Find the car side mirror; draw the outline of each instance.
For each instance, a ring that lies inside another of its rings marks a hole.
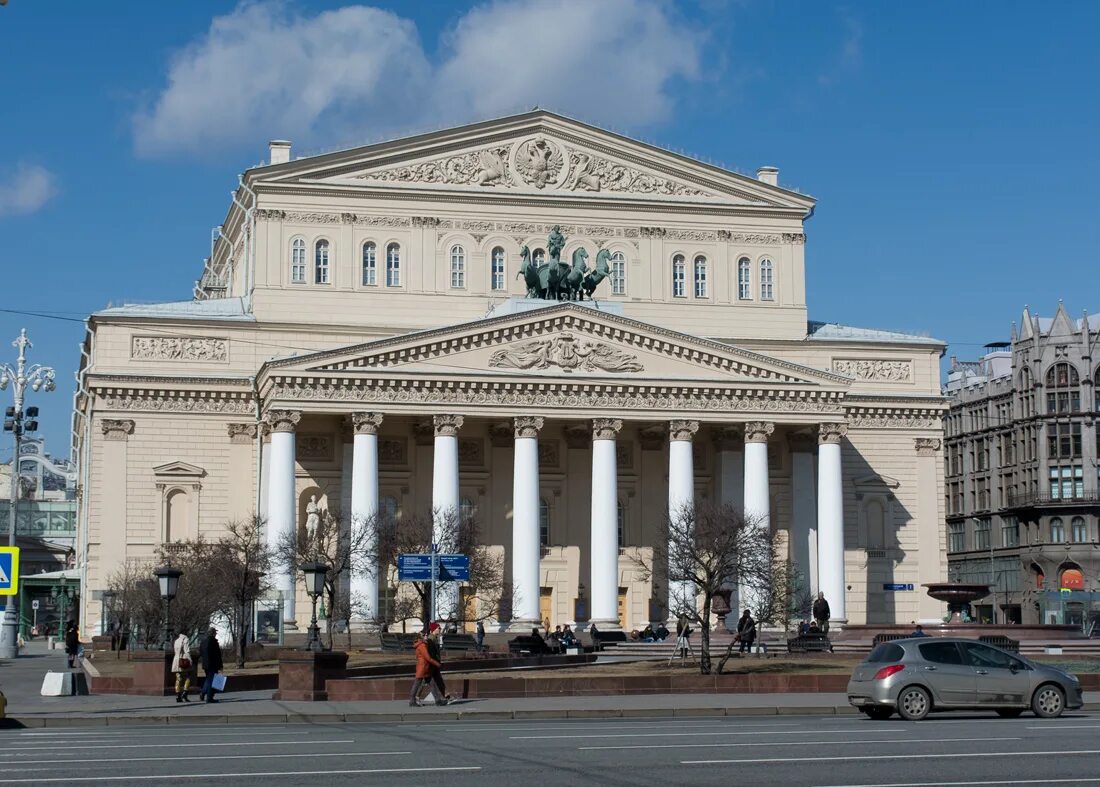
[[[1019,670],[1019,666],[1014,663],[1010,663],[1009,668],[1011,673],[1016,674]]]

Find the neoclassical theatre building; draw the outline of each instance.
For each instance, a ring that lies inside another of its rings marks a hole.
[[[856,624],[939,620],[944,610],[919,587],[946,575],[939,340],[808,320],[805,271],[806,227],[816,201],[781,185],[775,167],[746,177],[551,113],[535,112],[323,155],[293,159],[289,142],[271,142],[269,163],[244,173],[192,300],[111,308],[92,314],[82,358],[75,424],[81,462],[80,559],[85,575],[83,627],[97,629],[103,610],[97,594],[125,561],[149,562],[162,542],[217,534],[227,520],[261,512],[271,538],[303,526],[311,499],[365,522],[373,512],[475,510],[488,544],[501,551],[515,600],[499,624],[572,623],[635,627],[660,614],[667,596],[637,566],[667,513],[692,500],[733,503],[787,533],[790,559],[831,602],[834,619]],[[356,577],[353,590],[381,610],[394,595],[394,577]],[[292,577],[277,577],[287,623],[308,616],[308,600]],[[580,301],[537,297],[578,283],[592,295]]]

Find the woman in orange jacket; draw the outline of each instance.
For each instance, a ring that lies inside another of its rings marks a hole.
[[[419,633],[415,641],[416,665],[415,678],[410,695],[410,706],[422,706],[418,698],[419,691],[424,684],[428,684],[437,705],[446,705],[447,701],[441,694],[437,685],[432,679],[432,667],[440,668],[440,662],[432,658],[429,653],[427,643]]]

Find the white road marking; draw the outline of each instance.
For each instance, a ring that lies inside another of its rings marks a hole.
[[[588,730],[598,732],[617,730],[644,729],[653,727],[661,729],[676,729],[702,727],[713,727],[716,721],[721,721],[722,717],[715,717],[712,721],[681,724],[672,722],[667,723],[649,722],[630,723],[613,725],[604,725],[585,727],[586,723],[591,724],[590,720],[578,719],[576,724],[551,726],[527,726],[520,724],[507,724],[442,728],[447,732],[488,731],[498,732],[513,729],[531,732],[569,730],[574,731]],[[762,723],[740,724],[732,721],[730,725],[740,728],[752,728],[795,727],[796,723]],[[401,725],[402,729],[420,725]]]
[[[621,750],[644,749],[686,748],[727,748],[738,747],[785,746],[830,745],[828,746],[910,743],[945,742],[949,743],[960,742],[978,742],[1024,740],[1020,738],[982,737],[978,738],[902,739],[887,740],[831,741],[764,742],[732,743],[689,743],[578,747],[578,750]]]
[[[277,778],[298,777],[303,776],[388,774],[475,771],[481,770],[480,766],[453,766],[449,767],[370,769],[324,770],[278,772],[204,773],[192,774],[152,775],[111,775],[110,782],[196,779],[219,780],[227,778],[255,778],[260,777]],[[21,779],[0,779],[0,784],[70,782],[103,782],[103,776],[64,776],[60,777]]]
[[[213,742],[200,744],[204,747],[225,746],[243,746],[286,745],[286,741],[235,741],[231,742]],[[84,749],[109,749],[146,748],[148,744],[141,743],[139,744],[99,744],[75,746],[66,746],[67,750]],[[20,746],[18,747],[5,747],[0,751],[0,755],[6,752],[17,751],[53,751],[54,747],[46,747],[40,746],[30,747]],[[339,744],[356,743],[351,739],[343,740],[310,740],[309,744]],[[160,748],[192,748],[196,744],[188,743],[177,743],[173,744],[156,744]]]
[[[175,762],[161,757],[120,757],[112,758],[66,760],[60,764],[56,759],[44,760],[27,760],[11,761],[10,764],[17,765],[21,768],[26,765],[51,765],[55,768],[35,768],[39,771],[67,767],[73,764],[102,764],[148,762]],[[359,752],[335,753],[298,752],[287,754],[275,754],[265,753],[261,756],[264,761],[279,758],[293,758],[354,757],[410,755],[412,751],[357,751]],[[256,759],[258,755],[252,754],[240,755],[203,755],[201,761],[216,760]]]
[[[589,738],[613,738],[682,737],[718,736],[767,735],[836,735],[867,734],[883,734],[896,732],[896,729],[880,729],[823,730],[819,731],[800,729],[796,730],[729,731],[695,732],[686,733],[666,732],[655,733],[619,734],[540,735],[536,736],[510,736],[509,740],[532,740]]]
[[[1058,731],[1066,729],[1095,729],[1100,730],[1100,725],[1051,724],[1047,724],[1043,725],[1032,725],[1027,727],[1027,729],[1038,730],[1045,730]]]
[[[1053,784],[1090,783],[1100,782],[1100,778],[1076,778],[1054,779],[1045,778],[1025,780],[1017,779],[997,781],[978,781],[956,782],[925,781],[914,783],[871,784],[855,785],[834,785],[828,787],[961,787],[987,785]]]
[[[959,758],[1041,756],[1089,755],[1100,754],[1100,750],[1085,750],[1063,751],[1022,751],[910,754],[873,755],[840,757],[814,757],[815,764],[826,761],[853,761],[952,758]],[[681,764],[750,764],[799,762],[802,758],[766,758],[764,759],[734,759],[681,761]]]
[[[180,734],[176,732],[150,733],[140,732],[128,733],[119,731],[112,735],[105,733],[81,733],[90,737],[80,737],[80,743],[94,740],[107,742],[121,738],[129,740],[139,740],[162,738],[179,738]],[[266,737],[277,736],[294,736],[309,735],[309,732],[259,732],[254,728],[244,732],[235,733],[213,732],[187,732],[188,738],[201,737],[219,737],[219,738],[262,735]],[[32,735],[26,734],[19,736],[21,740],[26,741],[38,739],[44,743],[61,743],[61,739],[53,738],[48,738],[44,735]],[[209,730],[209,726],[202,729]]]

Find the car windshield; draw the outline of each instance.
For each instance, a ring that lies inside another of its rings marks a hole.
[[[891,643],[882,643],[874,648],[864,661],[870,663],[895,662],[902,660],[905,651],[899,646]]]

